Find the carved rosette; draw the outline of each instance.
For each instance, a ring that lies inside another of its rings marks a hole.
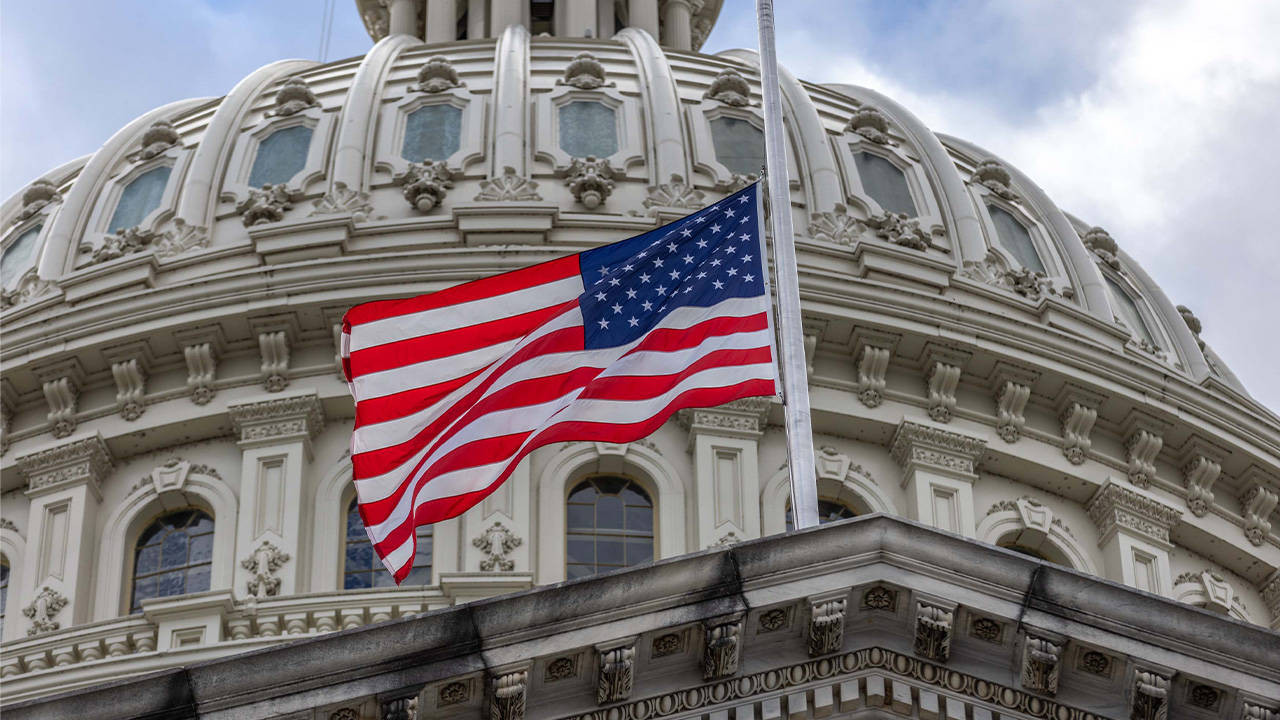
[[[602,704],[624,700],[630,696],[633,684],[635,652],[633,644],[601,651],[599,657],[599,669],[597,687],[597,703]]]
[[[447,190],[453,186],[452,173],[444,162],[428,162],[424,163],[410,163],[405,172],[395,177],[395,182],[402,186],[402,193],[406,201],[419,212],[426,213],[440,206],[447,194]]]
[[[489,703],[489,720],[523,720],[525,713],[527,689],[527,671],[520,670],[497,675],[492,681],[492,692]]]
[[[557,80],[557,85],[568,85],[585,90],[593,90],[601,87],[612,86],[616,84],[608,81],[604,67],[596,57],[589,52],[581,52],[566,66],[563,76]]]
[[[252,597],[260,599],[279,595],[282,580],[276,574],[292,556],[265,540],[251,555],[241,561],[240,566],[251,574],[247,582],[247,592]]]
[[[523,544],[523,540],[515,535],[500,522],[495,522],[479,536],[472,540],[472,545],[481,551],[486,557],[480,563],[480,570],[486,572],[500,571],[509,572],[514,570],[514,561],[507,557],[513,550]]]
[[[446,56],[432,56],[420,67],[417,73],[417,83],[410,86],[408,91],[432,94],[462,86],[458,73]]]
[[[807,650],[811,657],[837,652],[843,645],[847,601],[843,597],[810,603],[810,619],[807,635]]]
[[[853,132],[875,143],[886,145],[892,145],[897,144],[888,136],[889,122],[886,116],[877,109],[869,106],[865,106],[854,112],[845,127],[845,132]]]
[[[45,585],[33,599],[31,603],[22,609],[22,613],[33,623],[26,633],[30,637],[58,630],[61,626],[59,621],[55,619],[61,610],[69,603],[63,595]]]
[[[1006,200],[1014,201],[1019,198],[1011,189],[1011,174],[1003,165],[994,160],[984,160],[978,164],[973,173],[972,181],[987,188],[993,193]]]
[[[250,187],[247,198],[236,205],[236,211],[240,214],[243,224],[246,228],[258,225],[282,221],[286,211],[292,209],[294,201],[301,197],[301,192],[289,189],[285,184],[266,184],[260,189]]]
[[[914,651],[917,655],[936,661],[943,662],[948,661],[953,632],[954,610],[918,600],[916,610]]]
[[[1170,529],[1181,518],[1181,511],[1128,488],[1109,482],[1100,488],[1086,504],[1086,510],[1098,529],[1103,543],[1118,529],[1127,529],[1144,535],[1161,543],[1168,543]]]
[[[318,105],[318,101],[314,93],[306,81],[299,77],[290,77],[284,81],[276,93],[275,100],[275,108],[267,115],[282,116],[289,116]]]
[[[615,184],[612,178],[616,173],[607,159],[599,159],[593,156],[582,158],[574,158],[566,170],[564,183],[569,189],[575,199],[589,210],[594,210],[601,206],[613,191]]]
[[[742,624],[740,620],[705,626],[705,641],[703,657],[703,680],[711,680],[734,674],[738,671],[741,648],[741,636]]]
[[[733,107],[744,107],[750,105],[750,87],[747,81],[736,69],[728,68],[717,74],[704,94],[704,98],[717,101]]]
[[[643,202],[644,207],[648,209],[659,208],[676,208],[694,210],[704,207],[705,194],[685,181],[681,175],[673,174],[669,183],[648,186],[647,191],[648,195]]]
[[[480,184],[480,192],[473,198],[477,201],[499,202],[504,201],[541,201],[542,197],[537,192],[538,183],[528,178],[519,176],[514,168],[506,165],[501,176],[484,180]]]

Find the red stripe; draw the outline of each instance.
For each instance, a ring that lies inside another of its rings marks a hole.
[[[654,397],[668,390],[682,380],[698,372],[712,368],[766,363],[771,360],[770,348],[766,346],[752,349],[723,349],[709,352],[677,373],[668,375],[609,375],[596,378],[579,397],[583,399],[603,399],[623,401],[641,400]]]
[[[353,326],[372,321],[458,304],[505,294],[579,274],[579,255],[571,255],[513,271],[472,281],[431,293],[405,299],[374,301],[355,306],[346,313],[343,321]]]
[[[642,352],[663,352],[681,350],[696,346],[708,337],[768,329],[767,313],[762,312],[754,315],[742,317],[713,317],[686,328],[656,328],[650,331],[637,346],[627,352],[624,356]]]
[[[432,406],[447,394],[464,385],[478,375],[485,371],[483,367],[468,374],[432,385],[390,395],[363,400],[356,404],[356,427],[379,423],[405,416]]]

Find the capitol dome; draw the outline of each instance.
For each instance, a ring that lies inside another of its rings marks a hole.
[[[629,445],[571,442],[537,450],[499,491],[462,517],[421,530],[414,575],[398,588],[376,564],[354,507],[348,446],[355,411],[336,356],[340,317],[355,303],[428,292],[642,233],[751,183],[765,159],[757,54],[745,50],[699,53],[721,7],[718,0],[507,2],[503,0],[356,0],[375,45],[365,56],[327,63],[288,59],[257,69],[220,98],[192,98],[154,109],[122,128],[95,153],[53,169],[0,206],[3,350],[0,554],[5,578],[1,669],[6,703],[177,666],[780,533],[790,526],[781,407],[761,398],[682,413],[649,438]],[[1027,175],[987,150],[928,129],[906,108],[869,88],[804,82],[783,70],[781,79],[823,522],[876,513],[890,514],[1259,626],[1280,629],[1280,420],[1256,401],[1200,336],[1200,321],[1163,292],[1107,231],[1058,207]]]

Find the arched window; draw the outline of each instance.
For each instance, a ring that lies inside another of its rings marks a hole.
[[[1153,335],[1143,319],[1136,302],[1130,294],[1114,280],[1104,273],[1104,279],[1107,285],[1114,307],[1115,313],[1132,334],[1152,345],[1156,345]]]
[[[394,578],[384,567],[373,548],[358,510],[358,499],[353,498],[347,512],[343,589],[358,589],[376,587],[392,587],[396,585]],[[424,526],[417,529],[417,547],[411,571],[401,585],[426,585],[431,583],[433,541],[432,526]]]
[[[168,165],[151,169],[132,180],[124,189],[119,198],[108,228],[108,233],[113,233],[140,225],[150,213],[159,207],[172,169]]]
[[[765,144],[763,132],[746,120],[730,117],[718,117],[709,122],[714,147],[717,160],[735,174],[750,175],[759,173],[764,163]]]
[[[597,476],[583,481],[574,488],[567,499],[567,541],[566,576],[571,579],[652,561],[654,549],[654,506],[649,494],[631,479],[614,476]]]
[[[37,247],[36,242],[43,225],[36,225],[21,234],[5,248],[0,256],[0,287],[7,288],[32,265]]]
[[[401,157],[410,162],[443,161],[458,151],[460,144],[462,110],[449,104],[434,104],[420,107],[407,115]]]
[[[274,131],[259,143],[249,179],[249,186],[256,188],[269,184],[279,184],[286,183],[305,167],[313,132],[311,128],[304,126],[294,126]]]
[[[214,531],[214,519],[201,510],[189,509],[170,513],[158,518],[142,533],[137,542],[134,556],[133,583],[131,612],[140,612],[142,601],[149,598],[167,597],[205,591],[210,588]]]
[[[7,558],[0,554],[0,634],[2,634],[6,612],[7,602],[7,590],[9,585],[10,571],[10,567]]]
[[[866,193],[885,210],[913,217],[918,215],[903,171],[887,159],[873,153],[861,151],[853,154],[860,181]]]
[[[988,205],[987,210],[996,229],[999,242],[1019,263],[1024,268],[1035,272],[1046,273],[1046,268],[1037,251],[1027,228],[1011,214],[1003,209],[993,205]]]
[[[818,504],[818,516],[820,525],[857,516],[855,512],[843,504],[835,501],[819,499]],[[794,520],[789,501],[786,508],[786,519],[785,523],[786,531],[790,532],[795,529]]]
[[[598,158],[609,157],[618,151],[616,115],[614,109],[600,102],[582,101],[574,101],[559,107],[559,142],[562,149],[571,156],[576,157],[594,156]]]
[[[554,35],[555,4],[553,0],[530,0],[530,21],[529,30],[531,35],[536,36],[541,34]]]

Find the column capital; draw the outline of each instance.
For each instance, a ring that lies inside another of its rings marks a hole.
[[[1181,518],[1181,510],[1135,490],[1117,484],[1109,479],[1093,496],[1086,505],[1086,510],[1100,532],[1099,545],[1105,544],[1120,528],[1128,530],[1165,545],[1169,544],[1169,531]]]
[[[28,481],[27,495],[33,497],[46,494],[55,490],[86,483],[97,497],[101,497],[100,484],[113,467],[113,459],[109,449],[100,434],[96,433],[16,458],[16,463],[20,471]]]
[[[230,405],[227,411],[241,447],[246,447],[298,440],[306,442],[323,430],[325,422],[323,408],[317,393],[310,393],[282,396]]]
[[[689,431],[691,436],[703,433],[720,436],[737,437],[757,439],[761,436],[767,424],[766,420],[772,399],[763,397],[751,397],[740,399],[714,408],[693,408],[680,410],[677,414],[677,421]]]
[[[890,451],[893,458],[908,471],[916,467],[924,467],[943,474],[971,480],[976,478],[976,469],[986,449],[986,441],[944,429],[904,420],[900,424],[890,444]]]

